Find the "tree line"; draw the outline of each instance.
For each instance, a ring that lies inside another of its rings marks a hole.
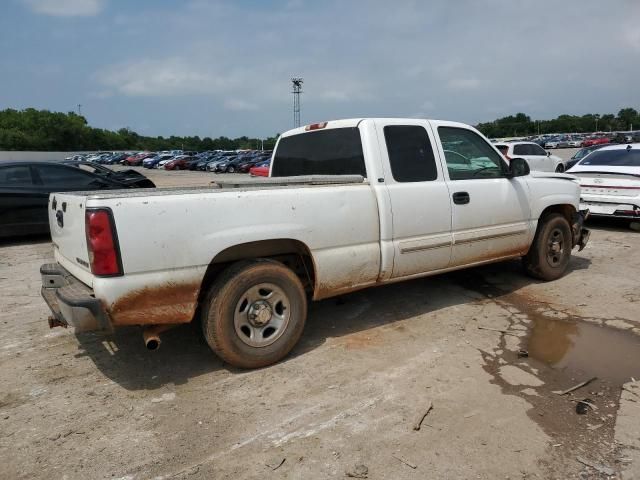
[[[7,109],[0,111],[0,150],[63,151],[125,150],[141,150],[156,151],[177,149],[203,151],[208,150],[258,149],[263,146],[260,139],[244,136],[233,139],[223,136],[217,138],[193,136],[154,137],[141,135],[128,128],[122,128],[117,131],[95,128],[88,125],[86,118],[73,112],[64,113],[28,108],[23,110]],[[550,120],[532,120],[530,116],[523,113],[519,113],[488,122],[478,124],[477,128],[488,137],[522,136],[540,134],[566,132],[625,131],[633,128],[640,129],[640,115],[634,108],[622,108],[617,115],[611,114],[562,115]],[[278,135],[264,139],[264,149],[273,149]]]
[[[264,144],[264,149],[274,149],[277,135],[263,140],[244,136],[233,139],[223,136],[217,138],[193,136],[154,137],[141,135],[128,128],[122,128],[117,131],[95,128],[88,125],[86,118],[73,112],[64,113],[28,108],[23,110],[7,109],[0,111],[0,150],[45,151],[57,151],[134,150],[159,151],[177,149],[201,151],[211,150],[260,149]]]
[[[552,133],[564,133],[605,132],[625,131],[635,129],[640,130],[640,116],[634,108],[623,108],[616,114],[586,114],[581,116],[564,114],[550,120],[532,120],[530,116],[520,113],[500,118],[492,122],[481,123],[476,126],[482,133],[491,138],[501,137],[534,135]]]

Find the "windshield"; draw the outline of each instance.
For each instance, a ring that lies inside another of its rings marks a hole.
[[[636,167],[640,167],[640,149],[618,149],[614,150],[599,150],[593,152],[586,158],[580,162],[580,166],[615,166]]]

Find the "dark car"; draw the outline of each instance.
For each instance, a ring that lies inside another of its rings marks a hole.
[[[138,171],[131,169],[116,171],[102,165],[92,162],[84,160],[71,160],[61,162],[66,165],[71,165],[91,173],[107,177],[116,181],[122,182],[133,188],[154,188],[155,184],[149,179]]]
[[[584,147],[579,150],[567,161],[565,171],[572,167],[578,162],[595,150],[608,146],[607,144],[599,144],[597,145],[593,145],[588,147]]]
[[[47,211],[49,194],[54,192],[133,188],[129,183],[104,175],[95,174],[81,169],[76,166],[66,165],[56,162],[0,162],[0,237],[46,233],[49,233],[48,209]]]

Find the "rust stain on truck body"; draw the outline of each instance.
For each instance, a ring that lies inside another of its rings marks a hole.
[[[193,318],[196,308],[200,286],[197,282],[184,284],[168,283],[164,285],[155,287],[147,287],[130,292],[125,295],[112,304],[109,310],[113,325],[147,325],[189,323]]]

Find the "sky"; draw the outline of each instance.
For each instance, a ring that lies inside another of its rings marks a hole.
[[[0,20],[0,108],[31,108],[76,112],[78,103],[91,126],[112,129],[127,127],[143,135],[177,135],[266,137],[293,128],[291,77],[304,77],[300,119],[304,124],[333,119],[371,116],[439,118],[475,124],[522,111],[535,119],[552,118],[560,114],[613,113],[626,106],[640,109],[640,1],[636,0],[361,0],[235,0],[2,0]]]

